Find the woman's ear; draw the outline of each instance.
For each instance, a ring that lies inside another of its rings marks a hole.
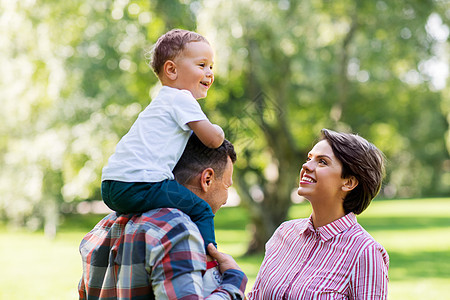
[[[202,191],[206,193],[208,191],[212,184],[212,182],[214,179],[214,170],[211,168],[206,168],[208,169],[204,169],[201,174],[201,183],[200,181]]]
[[[163,71],[165,76],[172,81],[177,79],[177,68],[175,62],[172,61],[172,60],[168,60],[164,63],[163,67]]]
[[[359,183],[357,179],[353,176],[349,176],[349,177],[344,179],[344,183],[342,187],[342,190],[345,192],[349,192],[353,190],[358,184]]]

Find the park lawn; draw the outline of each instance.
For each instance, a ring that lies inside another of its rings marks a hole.
[[[450,283],[450,198],[444,199],[376,200],[357,220],[386,248],[390,256],[390,270],[389,299],[397,300],[432,299],[450,299],[448,289]],[[3,271],[0,277],[0,299],[78,299],[76,289],[81,273],[81,264],[77,246],[81,239],[103,216],[97,215],[65,216],[56,238],[52,240],[45,237],[42,232],[29,232],[25,230],[14,230],[0,225],[0,263]],[[241,208],[222,208],[216,216],[216,236],[220,250],[232,254],[249,277],[248,292],[252,286],[262,260],[263,255],[243,256],[250,236],[247,220],[248,214]],[[310,213],[310,204],[304,203],[291,207],[289,219],[307,217]]]

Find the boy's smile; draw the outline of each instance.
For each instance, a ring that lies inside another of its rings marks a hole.
[[[176,78],[173,83],[174,88],[189,90],[196,99],[207,97],[207,91],[214,81],[214,75],[212,70],[214,57],[213,51],[209,44],[204,42],[189,42],[185,47],[181,54],[173,60],[176,66]]]

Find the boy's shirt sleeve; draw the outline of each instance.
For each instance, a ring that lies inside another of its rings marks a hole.
[[[196,99],[187,91],[181,91],[173,100],[172,106],[174,113],[174,118],[177,123],[182,129],[186,131],[190,130],[190,127],[186,124],[193,121],[207,120],[208,118],[202,110],[200,105]]]

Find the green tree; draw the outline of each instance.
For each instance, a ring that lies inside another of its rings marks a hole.
[[[100,198],[99,187],[101,170],[120,137],[126,132],[139,113],[149,102],[158,81],[147,65],[143,49],[154,43],[161,34],[173,27],[197,30],[208,38],[216,50],[216,81],[206,100],[200,102],[211,120],[225,128],[227,136],[236,146],[239,157],[234,178],[244,204],[251,213],[254,237],[248,252],[260,250],[273,231],[286,217],[301,165],[321,128],[355,131],[370,139],[386,153],[390,162],[383,196],[395,197],[449,194],[450,173],[449,92],[445,84],[448,76],[449,22],[448,6],[445,1],[417,0],[394,2],[267,0],[224,0],[208,1],[172,0],[32,1],[0,0],[0,62],[4,71],[0,74],[0,98],[2,102],[0,136],[0,218],[37,228],[45,224],[48,234],[54,234],[59,212],[71,210],[79,201]]]
[[[297,184],[296,176],[314,139],[323,127],[360,133],[377,144],[390,158],[390,166],[384,196],[409,197],[415,195],[448,193],[450,186],[444,180],[444,162],[448,160],[443,138],[448,126],[440,107],[442,100],[441,85],[426,66],[449,58],[437,49],[448,49],[448,14],[444,3],[437,1],[374,2],[346,1],[249,1],[204,1],[205,7],[199,17],[199,27],[214,39],[220,76],[208,99],[214,103],[211,107],[227,126],[227,136],[238,141],[240,158],[237,165],[236,179],[241,197],[251,213],[254,235],[248,251],[259,251],[278,225],[285,220],[290,203],[290,194]],[[430,22],[438,23],[433,33]],[[439,39],[435,36],[437,31],[441,31]],[[428,174],[424,181],[423,173]]]
[[[196,17],[189,6],[178,1],[130,1],[126,0],[82,1],[13,1],[0,1],[0,29],[2,42],[0,46],[0,59],[5,71],[1,75],[1,99],[3,108],[0,113],[3,123],[0,129],[0,164],[2,171],[0,175],[0,216],[16,224],[38,228],[44,225],[50,236],[55,233],[59,212],[71,210],[81,200],[100,198],[100,180],[101,170],[120,137],[127,131],[138,114],[150,101],[150,88],[158,82],[147,65],[144,50],[172,26],[194,29]]]

